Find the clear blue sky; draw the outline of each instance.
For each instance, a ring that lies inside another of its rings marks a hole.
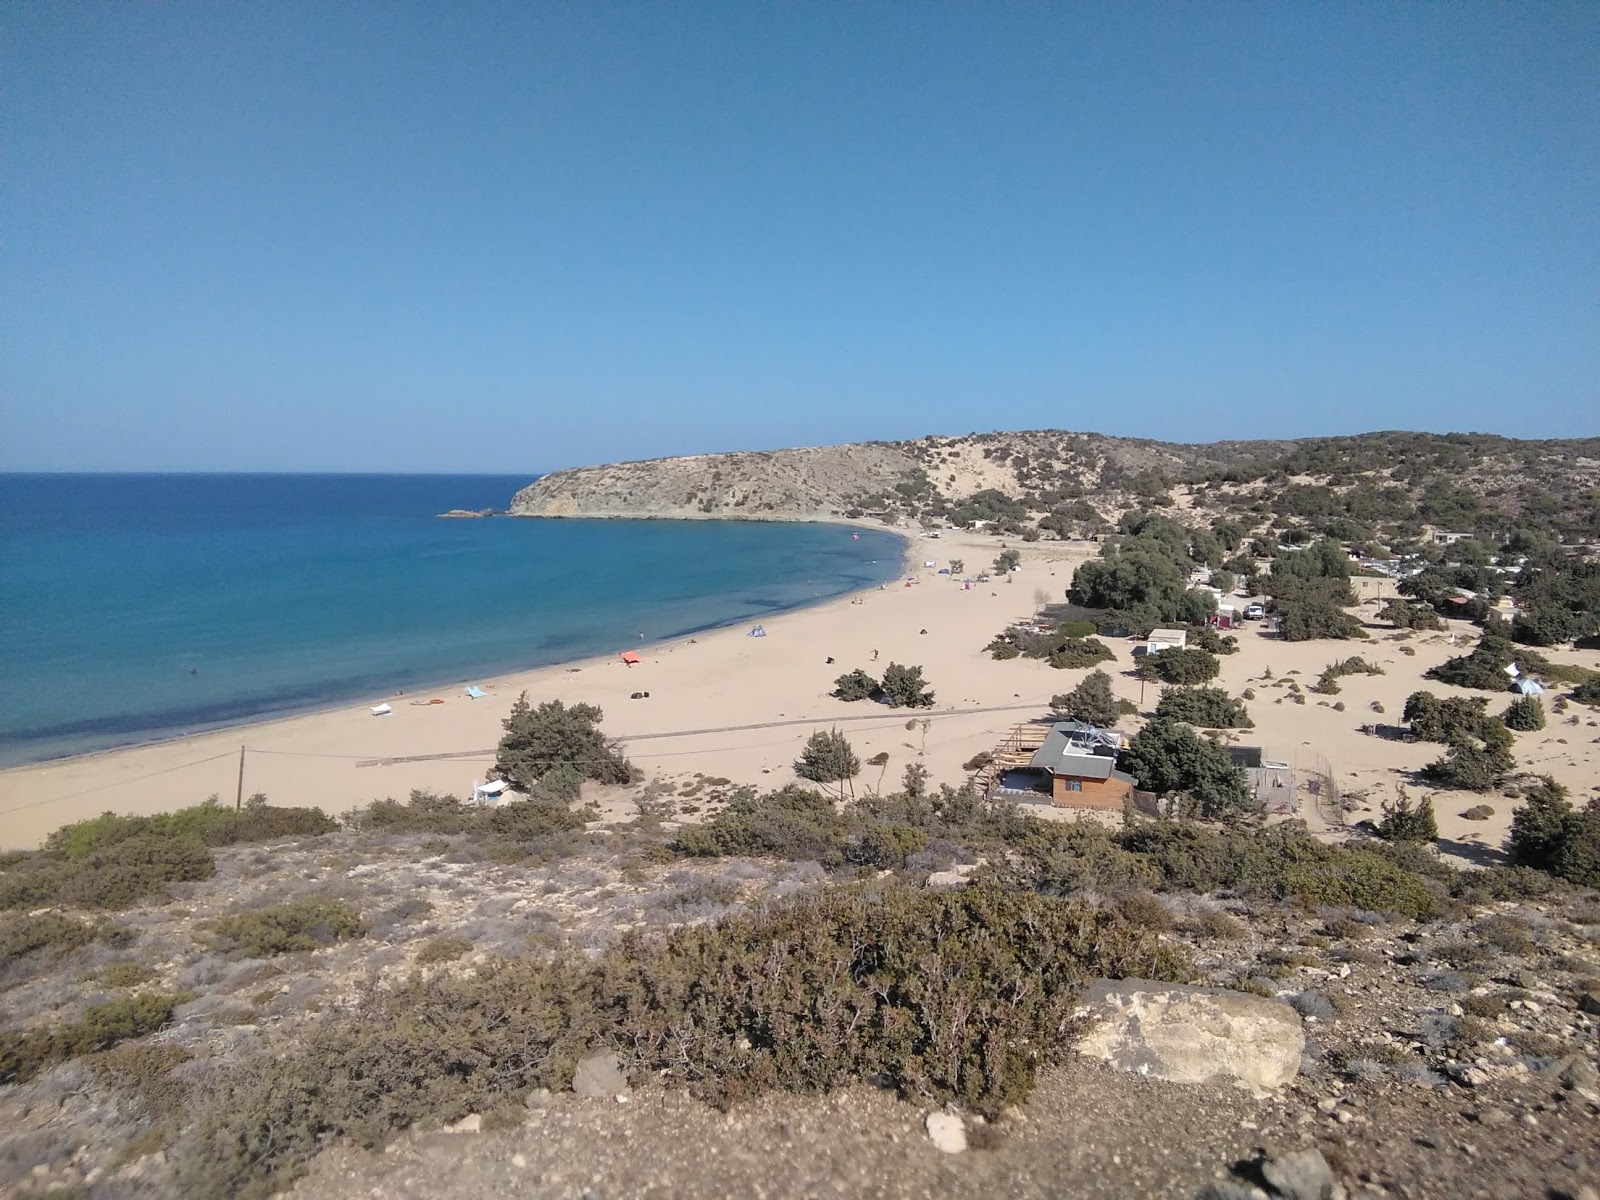
[[[0,467],[8,469],[299,469],[532,471],[622,457],[1044,426],[1183,440],[1414,428],[1554,436],[1600,433],[1600,4],[1594,3],[589,3],[9,3],[0,8]]]

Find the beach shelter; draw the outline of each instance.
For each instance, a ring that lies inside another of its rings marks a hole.
[[[1524,696],[1538,696],[1543,694],[1545,690],[1537,681],[1525,677],[1518,680],[1514,685],[1515,690]]]
[[[372,707],[370,710],[373,716],[382,716],[392,714],[392,707],[387,703],[383,703]]]
[[[752,637],[766,637],[767,634],[763,626],[758,624],[750,629],[747,636]]]
[[[465,690],[465,694],[470,698],[475,699],[482,698],[487,694],[484,690],[474,686],[468,686]]]
[[[635,665],[641,662],[641,656],[636,652],[630,651],[620,653],[621,661],[630,666]]]

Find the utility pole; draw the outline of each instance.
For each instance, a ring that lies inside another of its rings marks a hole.
[[[236,812],[241,810],[242,801],[245,755],[245,746],[241,745],[240,749],[236,798]]]

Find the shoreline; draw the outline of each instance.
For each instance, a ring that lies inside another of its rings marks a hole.
[[[214,723],[205,722],[146,737],[139,736],[107,746],[0,763],[0,780],[6,773],[184,743],[233,731],[243,732],[321,714],[343,711],[360,701],[362,695],[373,697],[369,706],[404,698],[408,702],[425,693],[439,693],[472,685],[493,687],[501,682],[535,672],[602,663],[615,656],[609,652],[537,663],[494,666],[479,674],[408,683],[404,689],[381,691],[386,685],[376,682],[371,690],[272,709],[236,719],[224,718]],[[725,621],[705,624],[627,646],[631,649],[653,648],[753,621],[814,609],[876,588],[872,583],[847,591]],[[895,536],[902,544],[896,580],[911,569],[916,535],[873,522],[840,517],[825,519],[795,517],[792,522],[773,521],[769,523],[808,523],[877,531]],[[526,520],[646,519],[625,516],[550,518],[529,515],[517,517]],[[735,517],[720,518],[743,523],[759,523]],[[655,519],[677,520],[669,516]]]

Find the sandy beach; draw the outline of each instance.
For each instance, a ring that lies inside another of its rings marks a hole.
[[[865,767],[855,787],[895,788],[908,762],[924,761],[936,782],[960,783],[964,761],[993,746],[1014,724],[1047,715],[1050,696],[1069,690],[1083,675],[1026,659],[996,662],[983,649],[995,632],[1035,611],[1037,592],[1060,601],[1077,564],[1098,550],[1085,542],[1007,543],[1022,551],[1022,570],[969,588],[936,568],[962,558],[970,576],[991,563],[1003,543],[983,534],[945,531],[938,540],[915,538],[908,545],[910,586],[903,581],[765,620],[766,638],[749,637],[745,625],[669,642],[617,647],[640,652],[642,662],[630,668],[617,655],[401,696],[374,695],[350,706],[155,744],[0,771],[0,846],[30,848],[62,824],[108,811],[147,814],[237,793],[242,744],[244,795],[262,792],[274,803],[316,805],[332,813],[418,788],[465,796],[490,768],[502,721],[517,696],[597,704],[605,711],[604,726],[649,778],[681,781],[698,773],[771,788],[794,780],[792,762],[812,731],[838,723],[863,760],[887,751],[887,767]],[[1420,679],[1425,669],[1463,650],[1445,634],[1423,634],[1401,643],[1377,626],[1370,642],[1283,643],[1252,626],[1240,634],[1240,652],[1224,658],[1221,683],[1232,693],[1255,689],[1249,709],[1257,725],[1236,741],[1261,745],[1269,757],[1331,771],[1343,792],[1366,792],[1373,814],[1410,772],[1440,754],[1438,745],[1392,741],[1359,732],[1363,723],[1397,723],[1406,695],[1422,686],[1441,694],[1468,694]],[[1575,704],[1541,732],[1517,735],[1518,765],[1551,774],[1584,800],[1597,783],[1595,713]],[[1504,797],[1445,792],[1436,796],[1442,850],[1465,861],[1491,861],[1509,824],[1510,804]],[[830,697],[835,677],[857,666],[879,673],[891,661],[921,665],[935,692],[935,708],[914,713]],[[1311,696],[1300,706],[1264,677],[1297,678],[1304,689],[1331,662],[1358,653],[1383,667],[1386,674],[1347,676],[1337,697]],[[1118,693],[1151,709],[1160,690],[1131,678],[1132,643],[1111,642],[1119,661],[1107,665]],[[1600,652],[1549,653],[1557,660],[1600,668]],[[1464,821],[1458,813],[1483,802],[1496,810],[1490,821]],[[1393,594],[1387,581],[1360,580],[1364,597]],[[1459,643],[1476,632],[1460,623],[1452,629]],[[475,701],[463,693],[470,683],[488,693]],[[393,713],[375,718],[368,708],[383,702]],[[1491,712],[1503,708],[1510,695],[1491,698]]]

